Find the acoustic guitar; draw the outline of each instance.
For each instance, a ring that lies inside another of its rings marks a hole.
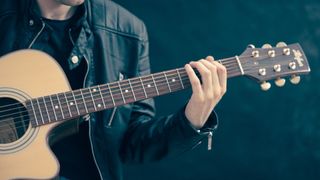
[[[72,90],[62,69],[53,58],[42,52],[34,50],[20,50],[0,57],[0,180],[9,179],[53,179],[59,174],[59,164],[55,156],[51,151],[49,141],[55,138],[61,137],[76,130],[78,120],[73,119],[84,115],[145,99],[181,90],[190,87],[189,79],[184,68],[180,68],[128,79],[76,90]],[[285,77],[290,77],[290,81],[295,85],[301,80],[299,75],[309,73],[310,69],[305,55],[299,44],[287,45],[281,41],[275,48],[267,44],[260,48],[256,48],[251,44],[241,55],[217,60],[227,68],[228,78],[239,76],[247,76],[259,82],[263,90],[268,90],[271,85],[267,80],[275,79],[275,84],[282,87],[285,83]]]

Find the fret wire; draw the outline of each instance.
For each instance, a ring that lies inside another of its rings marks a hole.
[[[152,79],[157,93],[159,96],[159,92],[156,84],[154,79],[154,75],[152,73],[151,75]]]
[[[52,107],[54,114],[56,120],[58,120],[54,107],[53,103],[52,98],[53,97],[49,96]]]
[[[132,87],[132,85],[130,79],[128,79],[129,85],[131,89],[134,99],[136,102],[136,98],[135,93]]]
[[[172,92],[168,79],[165,72],[162,74],[164,74],[168,87],[170,92]]]
[[[36,113],[33,105],[33,101],[32,100],[30,101],[31,105],[34,115],[36,122],[37,125],[39,125]]]
[[[43,119],[42,112],[40,106],[40,102],[39,104],[38,97],[36,100],[38,104],[39,111],[41,119],[43,124],[45,124],[44,121],[44,117]]]
[[[109,89],[110,95],[114,106],[116,106],[112,93],[109,83],[107,85]]]
[[[95,111],[97,111],[96,104],[96,103],[93,97],[92,93],[92,89],[90,88],[87,89],[89,90],[92,101]],[[93,89],[94,91],[94,88]]]
[[[71,91],[74,101],[74,105],[75,104],[78,115],[80,115],[80,112],[78,107],[78,103],[76,101],[75,94],[74,96],[74,91]]]
[[[141,77],[139,77],[141,83],[143,88],[144,93],[146,98],[148,98],[144,85],[144,84]]]
[[[104,98],[103,98],[101,90],[100,85],[98,85],[98,88],[100,96],[101,97],[104,108],[106,108],[105,101],[104,103]]]
[[[183,89],[184,89],[184,86],[182,82],[180,73],[178,69],[176,69],[180,82]]]
[[[70,108],[68,100],[65,92],[63,94],[65,98],[68,110],[69,110],[69,114],[71,118],[72,116]]]
[[[85,108],[86,112],[89,113],[86,103],[86,101],[84,97],[82,89],[80,89],[80,91],[82,98]]]
[[[120,81],[118,81],[118,85],[120,90],[120,93],[122,97],[124,103],[126,103],[123,93],[120,83]]]
[[[48,117],[49,122],[51,122],[51,120],[48,109],[46,103],[45,98],[43,96],[42,98],[44,102],[45,107]]]

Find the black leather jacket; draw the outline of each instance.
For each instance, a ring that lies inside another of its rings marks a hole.
[[[184,108],[177,112],[165,117],[155,118],[154,100],[148,99],[90,115],[90,128],[89,132],[94,158],[102,179],[122,179],[122,163],[127,162],[142,162],[156,160],[178,153],[183,152],[196,146],[204,139],[212,135],[212,131],[217,127],[217,119],[214,112],[203,129],[196,131],[189,123],[184,114]],[[74,39],[71,28],[69,33],[74,46],[71,56],[76,55],[86,60],[88,67],[84,83],[84,87],[116,81],[122,78],[129,78],[150,73],[147,32],[144,23],[122,7],[109,0],[86,0],[85,5],[85,20],[78,38]],[[30,0],[6,0],[1,2],[0,13],[0,40],[0,56],[15,50],[31,47],[43,28],[44,24],[40,19],[33,19],[28,13]]]

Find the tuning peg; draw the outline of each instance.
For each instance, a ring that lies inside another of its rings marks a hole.
[[[252,44],[250,44],[246,47],[253,49],[256,47]]]
[[[270,89],[271,85],[269,82],[264,81],[263,84],[262,82],[260,86],[263,91],[266,91]]]
[[[284,42],[278,42],[276,46],[277,47],[286,47],[288,45]]]
[[[283,87],[285,84],[286,80],[282,78],[277,78],[275,81],[276,86],[281,87]]]
[[[299,83],[301,78],[300,77],[300,76],[293,75],[290,79],[290,82],[293,84],[298,84]]]
[[[264,49],[272,48],[273,47],[269,44],[265,44],[261,47]]]

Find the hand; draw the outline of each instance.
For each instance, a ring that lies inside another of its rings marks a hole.
[[[208,56],[206,59],[202,59],[198,61],[189,63],[185,65],[185,68],[191,83],[193,93],[186,107],[185,112],[186,117],[195,128],[200,129],[204,125],[212,111],[217,104],[225,93],[227,84],[227,72],[225,67],[221,64],[215,61],[212,56]],[[196,68],[199,72],[201,76],[202,84],[197,76],[192,68]]]

